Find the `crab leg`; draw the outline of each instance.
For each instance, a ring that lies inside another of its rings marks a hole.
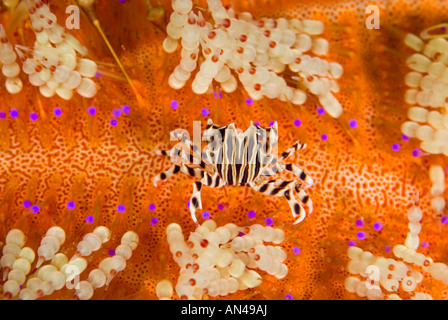
[[[183,164],[181,166],[175,165],[173,165],[170,169],[155,176],[153,179],[154,186],[157,187],[157,182],[161,180],[166,180],[181,171],[192,176],[197,178],[201,178],[204,177],[205,172],[200,169],[191,168],[190,166]]]
[[[300,217],[293,223],[296,224],[302,221],[306,216],[306,212],[302,205],[295,199],[294,194],[294,189],[298,192],[299,198],[302,203],[307,204],[310,209],[310,214],[312,211],[312,203],[308,195],[302,190],[300,190],[301,185],[294,181],[284,181],[280,179],[276,180],[269,180],[257,185],[256,183],[251,183],[250,186],[256,190],[264,194],[278,197],[283,196],[286,198],[291,209],[292,214],[295,219],[298,215]]]
[[[179,132],[175,130],[170,132],[170,135],[172,138],[180,140],[181,142],[169,150],[160,150],[156,151],[156,154],[161,155],[170,156],[171,158],[174,156],[178,157],[180,152],[181,156],[181,159],[185,160],[189,164],[198,164],[201,168],[205,168],[206,164],[203,160],[203,158],[206,159],[205,153],[200,151],[200,149],[189,139],[187,134],[183,132]],[[184,144],[189,150],[190,151],[184,151]],[[195,159],[197,159],[201,162],[195,162]],[[181,148],[178,148],[180,144]]]
[[[303,190],[299,190],[301,191],[298,191],[298,196],[301,202],[307,206],[309,210],[309,214],[311,214],[313,210],[313,203],[311,199],[307,193]]]
[[[198,181],[194,183],[193,184],[193,192],[190,201],[190,208],[191,216],[196,226],[198,226],[198,222],[195,213],[196,209],[202,209],[201,192],[202,186],[202,182]]]
[[[213,175],[208,174],[205,171],[202,180],[197,182],[193,183],[193,191],[192,195],[190,199],[190,210],[191,216],[196,225],[199,225],[195,213],[197,208],[202,209],[201,192],[203,185],[207,185],[211,188],[217,188],[222,186],[226,183],[220,179],[218,172]]]
[[[305,149],[307,145],[305,144],[300,144],[298,140],[293,146],[283,152],[278,160],[278,161],[282,161],[283,159],[287,158],[294,153],[299,150],[304,149]]]
[[[293,180],[294,181],[284,181],[280,179],[276,179],[278,180],[272,180],[264,181],[260,184],[252,183],[248,184],[257,191],[267,195],[276,196],[280,197],[284,195],[285,191],[295,188],[297,186],[297,182]]]
[[[299,218],[295,220],[294,224],[297,224],[304,220],[306,216],[306,212],[301,204],[297,201],[292,193],[292,190],[287,190],[284,195],[287,200],[292,212],[293,217],[295,218],[299,215]]]

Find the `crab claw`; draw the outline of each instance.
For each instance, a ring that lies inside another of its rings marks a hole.
[[[304,215],[302,216],[301,216],[292,224],[295,225],[303,221],[306,216]]]
[[[197,228],[199,225],[199,224],[196,217],[195,213],[196,209],[194,205],[191,202],[190,205],[190,211],[192,219],[194,222]]]

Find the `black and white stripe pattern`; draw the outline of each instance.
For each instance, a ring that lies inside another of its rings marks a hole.
[[[182,163],[174,166],[154,178],[154,184],[161,180],[165,180],[181,171],[198,179],[193,185],[193,192],[190,202],[190,210],[193,221],[198,224],[195,214],[196,209],[202,209],[201,192],[203,184],[214,189],[225,185],[242,186],[250,186],[255,190],[270,196],[284,196],[290,205],[293,217],[298,219],[294,222],[299,224],[307,215],[301,203],[306,205],[311,213],[312,209],[312,201],[304,191],[313,184],[313,180],[300,168],[292,164],[279,163],[297,151],[306,148],[305,144],[296,143],[291,147],[283,152],[278,158],[274,156],[274,151],[278,138],[278,126],[276,122],[271,127],[263,128],[251,122],[250,127],[244,132],[238,132],[234,125],[222,126],[214,124],[209,118],[203,137],[209,143],[207,149],[203,152],[189,140],[188,135],[182,130],[171,131],[171,136],[179,140],[191,153],[186,152],[184,148],[175,147],[170,150],[161,150],[159,154],[179,157]],[[283,172],[285,170],[292,172],[300,181],[266,180],[267,177]],[[295,193],[299,197],[300,203],[295,199]]]

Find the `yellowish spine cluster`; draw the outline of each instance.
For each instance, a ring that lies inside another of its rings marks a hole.
[[[401,286],[402,291],[408,292],[412,300],[423,300],[432,299],[431,295],[424,293],[415,291],[424,278],[422,273],[413,268],[420,267],[423,271],[429,273],[434,279],[442,281],[448,287],[448,266],[442,262],[434,263],[431,258],[417,252],[420,242],[418,236],[421,230],[421,222],[423,214],[420,208],[416,204],[408,210],[409,230],[404,246],[400,244],[393,247],[393,253],[397,259],[401,259],[401,261],[390,258],[375,256],[370,251],[364,251],[357,247],[349,247],[347,254],[350,260],[347,266],[347,271],[354,275],[360,275],[363,279],[353,276],[346,278],[344,285],[347,291],[372,300],[383,299],[402,299],[399,295],[392,292],[397,292]]]
[[[88,277],[88,280],[80,282],[73,299],[82,300],[88,300],[93,296],[94,290],[110,283],[117,273],[125,269],[126,265],[126,261],[130,259],[132,255],[132,251],[135,250],[139,242],[139,236],[133,231],[128,231],[122,236],[120,245],[115,250],[115,256],[105,258],[99,263],[99,268],[91,271]],[[105,237],[101,239],[104,241]],[[100,232],[96,233],[100,235]]]
[[[103,226],[96,228],[93,232],[89,233],[84,236],[82,241],[77,244],[77,251],[72,259],[82,256],[89,256],[91,253],[99,250],[103,244],[109,241],[111,235],[109,229]]]
[[[6,79],[5,86],[7,91],[12,94],[17,94],[22,90],[23,84],[18,76],[20,72],[20,68],[17,62],[16,63],[17,56],[8,40],[4,28],[0,23],[0,63],[2,66],[2,72]]]
[[[445,173],[443,169],[440,165],[431,165],[429,172],[430,179],[432,183],[431,192],[432,197],[431,204],[432,208],[438,213],[442,213],[446,205],[446,202],[444,197],[445,185]]]
[[[264,97],[286,101],[299,105],[305,103],[307,96],[305,90],[318,97],[320,103],[332,117],[340,117],[343,108],[333,94],[339,91],[337,80],[343,75],[343,69],[340,64],[317,57],[327,55],[329,48],[328,40],[317,37],[324,32],[324,24],[318,20],[278,19],[265,18],[256,21],[249,12],[238,14],[232,9],[225,9],[220,0],[208,0],[207,2],[214,24],[205,20],[201,12],[194,13],[192,0],[173,0],[172,5],[173,9],[167,29],[168,36],[163,43],[164,50],[169,53],[176,51],[179,40],[181,44],[181,61],[169,78],[169,85],[176,90],[183,87],[199,63],[200,67],[191,85],[194,93],[201,94],[213,89],[213,80],[226,92],[233,92],[237,87],[237,77],[252,99],[259,100]],[[295,74],[290,80],[298,84],[290,87],[281,75],[287,68]]]
[[[412,71],[407,74],[404,81],[409,88],[406,92],[405,97],[405,102],[412,106],[408,111],[408,116],[409,120],[402,124],[401,129],[403,134],[411,138],[418,138],[421,142],[421,149],[426,152],[432,154],[443,154],[448,156],[448,114],[447,110],[448,86],[448,41],[443,38],[433,38],[426,43],[418,37],[412,34],[407,34],[404,41],[406,45],[417,52],[409,57],[406,62],[408,66]]]
[[[419,272],[409,268],[405,263],[392,259],[387,259],[383,257],[374,256],[371,252],[363,250],[357,247],[350,247],[348,250],[348,255],[351,260],[347,265],[347,269],[351,274],[358,275],[366,279],[362,280],[352,276],[346,279],[344,284],[347,291],[355,293],[360,297],[366,297],[371,300],[384,299],[386,294],[380,289],[382,287],[387,293],[397,292],[400,286],[404,291],[411,292],[415,290],[418,283],[423,280],[423,275]]]
[[[98,250],[101,245],[109,240],[111,235],[110,231],[107,227],[99,226],[91,233],[86,234],[78,245],[78,252],[69,260],[65,253],[58,252],[65,239],[65,231],[61,228],[57,226],[49,228],[42,240],[37,251],[39,257],[35,271],[31,265],[35,259],[36,255],[33,249],[24,246],[27,239],[21,230],[13,229],[8,232],[3,250],[3,255],[0,261],[3,271],[3,281],[7,280],[3,285],[3,299],[11,299],[17,297],[22,300],[33,300],[50,295],[55,291],[60,290],[67,285],[69,289],[76,288],[74,299],[86,300],[91,298],[95,289],[108,285],[115,275],[126,267],[126,261],[132,256],[132,252],[137,247],[139,240],[138,235],[132,231],[128,231],[122,236],[120,245],[116,248],[114,256],[103,259],[99,264],[99,268],[91,271],[86,281],[79,281],[79,276],[88,266],[86,258],[94,251]],[[49,264],[41,266],[44,262],[51,260]],[[72,280],[76,281],[72,286]]]
[[[37,251],[38,257],[39,257],[37,263],[36,267],[38,268],[44,262],[52,259],[59,250],[61,245],[65,242],[65,238],[66,236],[64,230],[61,228],[56,226],[50,228],[47,232],[45,237],[41,241],[40,245]]]
[[[64,28],[56,23],[56,17],[50,10],[48,5],[39,0],[27,0],[30,13],[30,17],[33,28],[36,35],[36,40],[33,49],[23,46],[16,45],[16,50],[23,64],[22,68],[25,73],[29,75],[29,82],[33,85],[38,87],[41,94],[46,97],[53,97],[55,94],[68,101],[72,98],[74,90],[83,97],[87,98],[91,98],[95,96],[97,92],[97,88],[95,83],[92,79],[96,74],[97,70],[97,66],[95,62],[89,59],[83,58],[78,58],[77,54],[84,56],[87,54],[87,49],[81,45],[79,41],[68,33]]]
[[[31,264],[35,258],[34,251],[28,247],[23,248],[25,241],[25,236],[21,230],[17,229],[11,229],[6,238],[6,243],[2,251],[3,255],[0,261],[0,263],[3,269],[3,281],[7,280],[4,284],[3,288],[5,296],[8,299],[12,298],[17,295],[20,290],[20,286],[25,282],[26,276],[31,271]]]
[[[167,239],[174,259],[181,268],[180,274],[175,289],[178,296],[182,299],[200,299],[206,294],[213,297],[224,296],[237,291],[259,286],[262,281],[261,275],[252,269],[258,268],[279,279],[285,278],[289,270],[284,263],[286,254],[281,247],[268,245],[264,245],[264,241],[279,245],[284,239],[284,232],[279,229],[257,225],[241,228],[232,223],[218,228],[214,220],[207,220],[191,233],[186,243],[180,225],[173,223],[167,227]],[[171,298],[169,283],[162,282],[156,291],[159,298]],[[240,236],[240,232],[245,234]]]

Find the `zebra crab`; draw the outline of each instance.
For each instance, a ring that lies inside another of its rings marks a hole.
[[[189,139],[188,131],[177,129],[170,133],[171,137],[180,142],[170,150],[156,151],[158,155],[170,156],[174,164],[170,169],[155,176],[153,180],[155,187],[160,180],[166,180],[178,172],[182,172],[201,180],[193,182],[193,193],[190,200],[190,210],[193,221],[198,225],[195,213],[197,208],[202,209],[201,194],[202,186],[205,185],[211,188],[218,188],[226,185],[239,186],[248,186],[263,194],[280,197],[284,196],[288,202],[295,220],[294,224],[299,223],[307,216],[302,204],[305,204],[312,213],[312,201],[304,190],[313,185],[313,180],[302,169],[291,163],[280,163],[297,151],[305,148],[307,144],[301,144],[297,142],[278,157],[273,151],[278,139],[278,125],[276,121],[271,127],[260,127],[252,122],[249,128],[244,132],[237,130],[233,123],[227,126],[219,126],[209,119],[202,138],[210,144],[202,151]],[[297,180],[286,181],[281,179],[269,180],[269,178],[286,170],[292,172]],[[296,201],[296,193],[300,202]]]

